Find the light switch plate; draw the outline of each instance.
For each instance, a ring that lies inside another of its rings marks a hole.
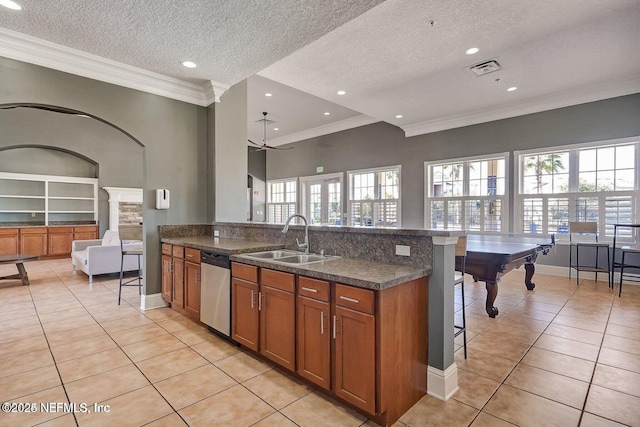
[[[218,230],[214,230],[214,237],[219,237],[219,232]]]
[[[402,245],[396,245],[396,255],[405,256],[410,256],[410,246]]]

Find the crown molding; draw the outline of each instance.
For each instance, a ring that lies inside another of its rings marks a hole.
[[[204,87],[196,84],[169,77],[70,48],[6,29],[0,28],[0,55],[9,58],[117,85],[205,107],[213,102],[219,102],[220,96],[229,86],[213,81],[207,82]]]
[[[287,144],[325,135],[350,129],[374,123],[381,121],[380,120],[364,115],[359,115],[352,118],[347,119],[325,125],[286,135],[281,137],[269,140],[269,145],[276,146]]]
[[[640,76],[614,84],[606,84],[598,86],[583,86],[576,89],[564,91],[547,96],[539,97],[516,105],[451,116],[417,123],[400,127],[404,130],[406,137],[414,136],[503,119],[555,109],[636,93],[640,92]]]
[[[215,102],[218,103],[220,102],[220,99],[224,92],[230,88],[230,86],[218,82],[212,81],[208,81],[203,87],[205,97],[207,106]]]

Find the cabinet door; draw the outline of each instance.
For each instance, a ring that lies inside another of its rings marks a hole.
[[[96,226],[82,226],[80,227],[74,227],[73,231],[74,233],[73,240],[92,240],[98,238],[98,232]]]
[[[47,255],[47,234],[45,233],[34,234],[21,234],[19,239],[20,247],[20,253],[24,254],[43,255]]]
[[[172,259],[170,255],[162,255],[162,298],[167,302],[172,303],[172,282],[173,278],[172,269]]]
[[[260,353],[269,359],[293,371],[295,370],[295,298],[293,293],[284,291],[266,286],[261,286],[260,333]]]
[[[18,229],[0,229],[0,255],[18,254]]]
[[[300,376],[326,389],[330,389],[330,312],[328,303],[304,297],[299,296],[297,300],[297,371]]]
[[[185,309],[188,313],[194,315],[199,321],[200,315],[201,288],[200,277],[201,271],[200,264],[193,263],[187,261],[185,264]]]
[[[180,308],[184,308],[184,260],[180,258],[172,257],[173,267],[173,279],[172,283],[173,287],[173,295],[172,304]]]
[[[49,233],[48,240],[48,255],[52,256],[55,255],[67,255],[71,254],[71,247],[73,238],[73,234],[70,230],[69,232],[61,232]]]
[[[232,338],[243,345],[255,351],[258,351],[259,329],[259,315],[258,304],[259,288],[258,284],[233,277],[232,280]]]
[[[336,306],[334,320],[334,327],[333,332],[335,340],[335,367],[334,390],[337,396],[372,414],[375,414],[375,319],[373,315],[359,312]]]

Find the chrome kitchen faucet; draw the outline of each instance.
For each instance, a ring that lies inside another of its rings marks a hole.
[[[296,238],[298,249],[304,249],[305,253],[309,253],[308,227],[308,222],[305,216],[298,214],[292,214],[287,220],[283,229],[282,230],[283,233],[287,233],[289,228],[289,224],[291,220],[295,217],[301,218],[304,222],[305,226],[305,238],[304,243],[300,243],[298,239]]]

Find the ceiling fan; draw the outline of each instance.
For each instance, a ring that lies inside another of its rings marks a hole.
[[[295,148],[293,147],[278,147],[267,145],[266,133],[266,129],[267,123],[271,123],[273,122],[267,119],[267,112],[263,112],[263,119],[258,120],[263,122],[263,127],[264,131],[263,138],[263,144],[261,145],[250,140],[247,141],[259,147],[260,147],[257,151],[272,149],[279,150],[287,150]]]

